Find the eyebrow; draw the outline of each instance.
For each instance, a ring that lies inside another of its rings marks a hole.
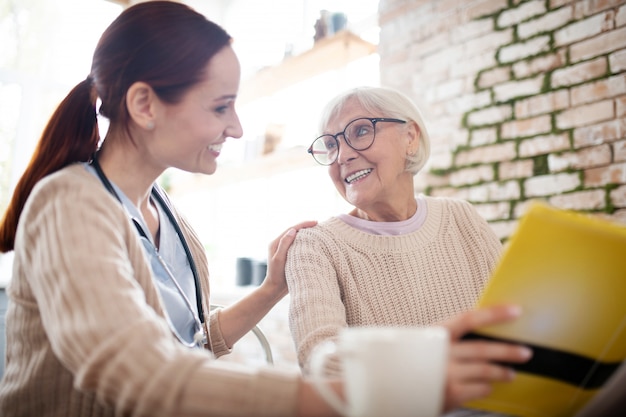
[[[231,94],[233,95],[225,95],[217,97],[212,101],[216,101],[214,102],[225,100],[236,100],[237,96],[236,94]]]

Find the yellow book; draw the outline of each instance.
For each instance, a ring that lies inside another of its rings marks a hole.
[[[529,345],[534,350],[533,358],[526,364],[516,366],[517,374],[515,381],[509,384],[496,384],[491,395],[487,398],[467,403],[468,407],[523,417],[571,417],[591,399],[626,358],[626,227],[578,213],[557,209],[536,202],[523,217],[504,250],[503,255],[479,301],[479,306],[507,303],[519,304],[523,309],[523,316],[513,323],[481,329],[468,337],[504,340]]]

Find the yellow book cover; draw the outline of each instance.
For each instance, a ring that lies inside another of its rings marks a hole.
[[[626,358],[626,227],[586,215],[554,208],[541,203],[535,203],[520,220],[518,227],[505,247],[502,257],[479,301],[479,306],[507,303],[519,304],[523,309],[523,316],[513,323],[481,329],[468,337],[494,339],[523,343],[533,348],[533,358],[526,364],[515,366],[517,373],[515,381],[509,384],[496,384],[490,397],[468,403],[468,407],[523,417],[571,417],[592,398]]]

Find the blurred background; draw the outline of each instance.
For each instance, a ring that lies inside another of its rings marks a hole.
[[[560,208],[582,212],[626,225],[626,0],[561,0],[184,0],[230,33],[244,70],[237,106],[244,130],[243,138],[226,142],[216,175],[201,176],[168,170],[160,180],[197,230],[208,252],[214,302],[228,304],[260,281],[251,278],[256,267],[262,268],[269,242],[294,223],[310,219],[321,220],[348,209],[327,177],[326,169],[316,165],[305,151],[317,133],[316,122],[323,103],[339,92],[355,85],[381,85],[396,88],[410,96],[422,110],[432,139],[432,156],[424,170],[416,177],[416,192],[471,201],[503,241],[507,240],[530,203],[538,199]],[[132,0],[0,0],[0,213],[4,209],[50,114],[71,88],[88,75],[92,52],[103,30]],[[261,323],[275,349],[277,364],[296,366],[286,321],[288,296]],[[0,255],[0,287],[10,280],[11,254]],[[246,265],[248,281],[239,281],[237,265]]]

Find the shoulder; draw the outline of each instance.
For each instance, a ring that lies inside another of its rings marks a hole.
[[[445,230],[488,230],[492,233],[487,221],[479,212],[475,206],[469,202],[461,199],[446,197],[425,197],[428,209],[428,217],[433,221],[438,221]]]
[[[99,186],[100,182],[95,176],[88,172],[85,166],[81,163],[76,163],[68,166],[60,170],[41,179],[33,188],[31,195],[32,199],[42,198],[39,196],[52,196],[59,192],[76,193],[92,193],[99,194],[99,191],[104,194],[109,194],[103,186]]]
[[[479,212],[474,205],[465,200],[446,197],[425,197],[428,205],[429,215],[438,216],[445,230],[464,235],[471,236],[477,233],[487,239],[499,243],[499,240],[487,221]]]
[[[313,241],[326,240],[332,240],[336,239],[341,230],[348,228],[350,227],[337,217],[332,217],[318,222],[318,224],[312,227],[299,230],[295,241],[300,241],[315,240]]]
[[[473,205],[466,200],[457,198],[445,197],[421,196],[426,202],[429,207],[433,207],[446,208],[450,210],[460,210],[473,209]]]
[[[424,198],[430,213],[435,213],[440,212],[443,216],[462,217],[466,217],[470,219],[483,220],[483,219],[473,205],[467,201],[462,199],[447,197],[435,197],[425,196]]]
[[[297,234],[295,239],[290,248],[288,253],[298,253],[304,251],[310,251],[318,253],[336,250],[345,238],[345,231],[342,231],[348,226],[336,217],[331,218],[321,221],[313,227],[300,229]]]
[[[40,180],[34,187],[25,205],[21,218],[27,218],[32,219],[38,216],[44,216],[52,212],[69,216],[75,215],[84,216],[88,213],[92,215],[100,215],[109,216],[113,213],[123,213],[121,207],[114,198],[106,190],[95,176],[88,172],[84,165],[79,163],[68,166]]]

